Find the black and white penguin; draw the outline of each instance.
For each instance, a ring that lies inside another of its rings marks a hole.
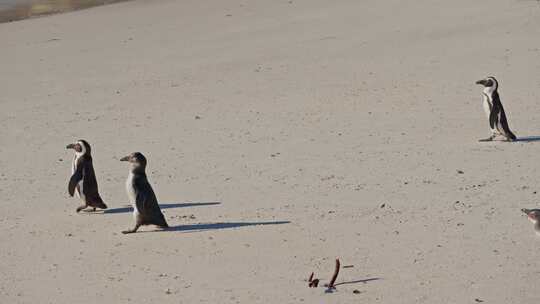
[[[169,227],[161,211],[155,194],[147,178],[145,171],[147,161],[144,155],[138,152],[136,152],[120,159],[120,161],[128,161],[130,164],[130,171],[126,183],[126,188],[128,196],[133,207],[133,213],[135,220],[135,224],[134,228],[121,232],[125,234],[136,232],[141,225],[155,225],[164,228]]]
[[[491,141],[496,138],[497,135],[501,135],[505,137],[507,141],[515,141],[516,137],[509,128],[505,112],[498,93],[498,81],[493,77],[488,77],[478,81],[475,83],[484,86],[483,93],[483,104],[484,110],[489,120],[492,134],[489,138],[479,140],[481,141]]]
[[[540,236],[540,209],[520,209],[526,214],[527,214],[528,219],[534,224],[534,229],[537,235]]]
[[[107,207],[100,196],[98,190],[98,186],[93,166],[91,154],[91,146],[84,140],[78,140],[76,143],[67,145],[66,149],[74,149],[75,153],[72,164],[72,175],[68,184],[68,191],[71,197],[76,192],[78,197],[85,203],[76,209],[76,213],[88,207],[93,207],[94,212],[96,208],[107,209]]]

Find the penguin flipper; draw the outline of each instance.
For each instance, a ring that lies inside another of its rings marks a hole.
[[[76,170],[71,177],[68,184],[68,191],[70,195],[70,196],[74,196],[74,193],[76,188],[79,183],[83,178],[83,171],[82,166],[77,166]]]

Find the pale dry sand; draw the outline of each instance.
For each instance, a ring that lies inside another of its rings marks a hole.
[[[0,197],[0,243],[0,303],[476,303],[539,303],[540,241],[519,208],[539,207],[540,141],[480,144],[476,140],[490,135],[475,80],[491,74],[500,78],[502,99],[512,128],[518,136],[540,136],[540,6],[537,1],[495,0],[467,1],[327,1],[319,0],[265,1],[259,0],[193,1],[137,1],[0,25]],[[127,167],[117,159],[133,151],[142,151],[149,159],[148,175],[174,231],[139,233],[127,236],[118,233],[133,224],[124,188]],[[94,163],[103,198],[111,209],[106,214],[75,214],[79,201],[66,195],[72,155],[64,145],[83,137],[93,145]],[[305,281],[312,270],[325,284],[331,276],[335,256],[354,268],[341,269],[337,291],[326,295],[323,288],[309,289]]]

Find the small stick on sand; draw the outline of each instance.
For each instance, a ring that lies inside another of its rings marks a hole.
[[[313,279],[314,273],[312,272],[308,280],[309,284],[308,285],[310,288],[315,287],[315,288],[318,287],[319,279]]]
[[[335,282],[339,273],[340,266],[340,262],[339,259],[336,259],[336,264],[334,273],[330,282],[328,286],[329,289],[334,289],[335,287]]]

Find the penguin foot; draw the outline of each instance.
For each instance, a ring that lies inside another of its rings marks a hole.
[[[480,139],[479,142],[485,142],[494,141],[492,140],[496,137],[495,136],[491,136],[489,137],[484,139]]]
[[[133,229],[122,231],[123,234],[127,234],[134,233],[137,231],[140,226],[140,224],[137,224]]]
[[[86,209],[82,210],[83,212],[92,213],[97,211],[95,207],[91,208],[93,209]]]
[[[76,210],[77,213],[79,213],[79,212],[87,207],[87,205],[81,205],[83,206],[79,206]]]

